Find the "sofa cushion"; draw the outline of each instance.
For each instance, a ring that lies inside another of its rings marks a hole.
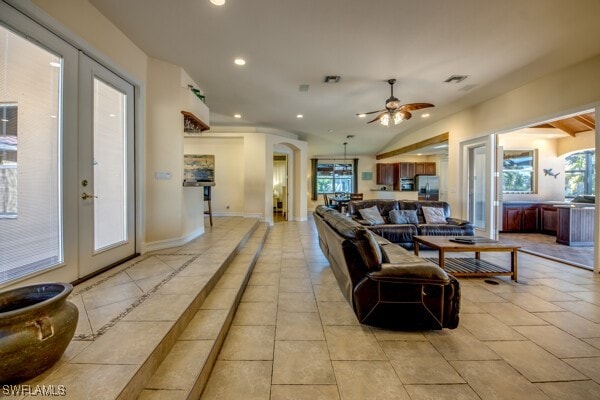
[[[422,207],[424,217],[427,224],[444,224],[447,222],[445,217],[444,210],[441,208],[426,207]]]
[[[360,229],[356,231],[357,247],[365,265],[369,271],[378,271],[381,267],[383,260],[383,254],[375,235],[370,231],[366,229]]]
[[[418,219],[416,210],[392,210],[389,214],[390,222],[393,224],[418,224]]]
[[[385,222],[378,209],[377,206],[375,206],[368,208],[360,209],[359,212],[363,219],[367,221],[372,225],[377,225],[384,224]]]
[[[368,208],[375,206],[377,206],[380,214],[387,223],[389,220],[389,212],[393,210],[398,210],[399,208],[397,200],[387,199],[367,199],[369,200],[351,201],[348,204],[348,211],[350,215],[354,218],[362,218],[358,210]]]

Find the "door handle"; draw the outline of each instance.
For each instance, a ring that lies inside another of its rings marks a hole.
[[[99,197],[92,194],[87,194],[85,191],[83,194],[82,192],[81,198],[84,200],[89,199],[97,198]]]

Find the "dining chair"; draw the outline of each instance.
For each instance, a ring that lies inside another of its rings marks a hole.
[[[331,200],[330,200],[328,195],[323,193],[324,205],[329,208],[338,209],[338,208],[337,204],[332,204]]]

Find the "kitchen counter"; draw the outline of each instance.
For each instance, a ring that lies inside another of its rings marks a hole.
[[[582,208],[595,208],[595,203],[578,203],[566,201],[537,201],[531,200],[533,201],[503,201],[502,204],[510,206],[511,205],[529,205],[527,204],[535,205],[547,205],[557,207]]]
[[[418,191],[409,191],[389,190],[385,190],[371,189],[372,196],[369,197],[379,199],[406,200],[418,200]]]

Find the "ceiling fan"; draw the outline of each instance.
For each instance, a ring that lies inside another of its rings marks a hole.
[[[379,113],[374,119],[367,123],[371,123],[379,120],[382,125],[388,126],[391,120],[396,125],[403,121],[411,118],[412,116],[411,111],[417,110],[430,107],[434,107],[434,105],[429,103],[414,103],[401,105],[400,100],[393,95],[393,86],[397,79],[390,79],[386,81],[390,84],[391,96],[386,100],[385,109],[362,113],[356,115],[365,115]]]

